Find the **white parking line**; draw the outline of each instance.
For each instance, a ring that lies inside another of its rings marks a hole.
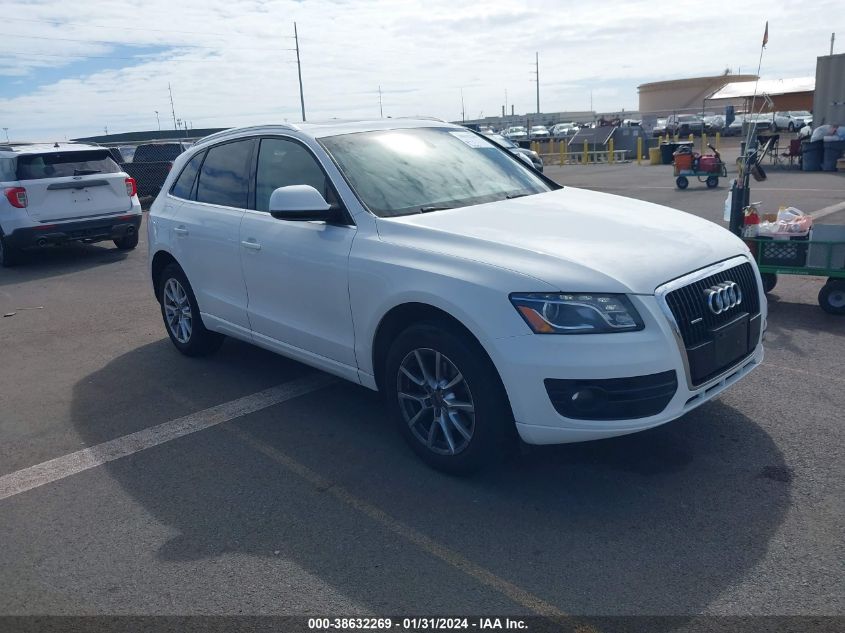
[[[320,389],[334,382],[333,378],[325,374],[317,374],[289,382],[151,427],[14,472],[0,477],[0,501],[7,498],[164,443],[269,407]]]
[[[826,207],[810,213],[814,220],[817,220],[840,211],[845,210],[845,202],[842,202]]]

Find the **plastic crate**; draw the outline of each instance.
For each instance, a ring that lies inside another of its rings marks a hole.
[[[806,265],[808,246],[808,236],[793,237],[788,240],[776,240],[768,238],[761,238],[760,246],[761,250],[759,262],[762,265],[794,267],[802,267]]]

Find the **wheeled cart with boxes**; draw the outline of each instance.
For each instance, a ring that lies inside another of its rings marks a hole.
[[[718,186],[720,177],[726,177],[727,173],[725,164],[721,160],[720,154],[711,144],[707,145],[714,153],[702,155],[694,152],[690,146],[681,146],[673,155],[674,173],[676,186],[680,189],[686,189],[689,184],[689,178],[696,177],[700,182],[704,182],[708,188],[714,188]]]
[[[752,251],[755,255],[762,278],[765,292],[770,292],[777,284],[777,274],[788,274],[807,275],[827,277],[828,280],[819,292],[818,301],[821,308],[830,314],[845,315],[845,225],[814,225],[811,235],[786,239],[776,239],[759,237],[749,240]]]

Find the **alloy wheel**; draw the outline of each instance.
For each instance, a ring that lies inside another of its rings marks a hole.
[[[434,453],[445,455],[455,455],[465,450],[471,441],[475,430],[475,404],[468,385],[459,369],[451,360],[439,351],[427,348],[419,348],[408,353],[400,363],[397,379],[397,395],[402,416],[415,438]]]
[[[192,314],[190,302],[186,290],[176,278],[169,278],[165,283],[163,301],[166,323],[171,333],[179,343],[186,344],[190,341],[192,330]]]

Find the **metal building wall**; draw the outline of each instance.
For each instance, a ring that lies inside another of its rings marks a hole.
[[[814,125],[819,125],[823,123],[832,124],[845,124],[845,53],[829,56],[822,56],[817,58],[815,93],[813,104],[813,117]]]

